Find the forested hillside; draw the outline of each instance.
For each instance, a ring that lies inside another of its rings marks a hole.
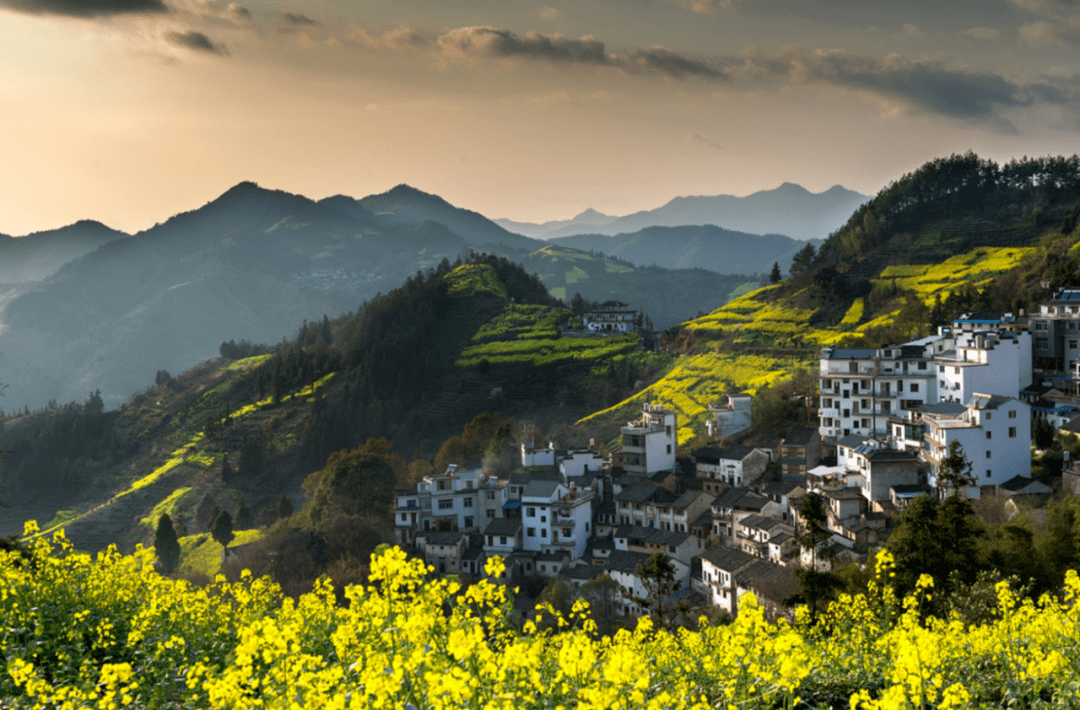
[[[891,184],[863,206],[817,250],[808,244],[795,258],[791,277],[737,299],[709,314],[668,330],[661,341],[666,352],[677,356],[664,376],[629,400],[586,419],[612,437],[616,426],[645,399],[666,403],[680,412],[680,442],[688,442],[701,433],[707,405],[732,388],[757,392],[762,405],[754,409],[758,432],[806,414],[786,404],[789,395],[813,396],[816,366],[823,345],[871,346],[917,338],[963,311],[982,310],[1016,313],[1034,308],[1061,286],[1080,285],[1080,230],[1080,157],[1023,159],[1001,166],[968,153],[935,160]],[[782,382],[784,398],[773,396]]]
[[[236,341],[221,344],[222,357],[175,376],[159,370],[156,384],[117,410],[105,412],[96,393],[85,402],[8,415],[0,432],[0,449],[6,452],[1,494],[9,527],[28,517],[65,525],[79,546],[94,550],[112,542],[144,542],[149,528],[130,522],[178,510],[195,522],[216,505],[233,507],[242,494],[253,512],[275,508],[283,492],[300,502],[300,483],[335,451],[358,447],[371,438],[386,437],[398,452],[412,456],[434,456],[443,442],[483,412],[526,418],[546,428],[558,427],[628,395],[639,380],[650,377],[656,358],[641,352],[637,337],[562,338],[558,328],[573,316],[538,280],[507,259],[487,256],[452,265],[447,260],[349,315],[304,323],[295,339],[269,348]]]

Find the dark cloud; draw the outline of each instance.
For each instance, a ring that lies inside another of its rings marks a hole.
[[[730,76],[719,62],[695,58],[657,46],[634,51],[629,56],[627,66],[644,71],[657,73],[680,80],[690,77],[696,77],[718,81],[726,81]]]
[[[64,15],[78,17],[93,17],[129,13],[159,13],[168,11],[162,0],[0,0],[0,7],[24,13]]]
[[[557,34],[549,35],[533,32],[520,36],[512,32],[492,27],[463,27],[451,31],[439,37],[438,42],[445,52],[462,56],[519,57],[564,63],[577,63],[603,65],[615,63],[615,58],[606,54],[604,43],[588,36],[575,40]]]
[[[228,54],[227,48],[222,44],[214,43],[208,36],[201,32],[193,31],[187,32],[171,32],[166,35],[168,41],[178,46],[197,51],[210,53],[223,56]]]
[[[302,14],[287,12],[283,12],[283,20],[288,24],[294,27],[304,27],[321,26],[321,23]]]

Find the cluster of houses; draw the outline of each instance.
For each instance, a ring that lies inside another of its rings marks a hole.
[[[520,470],[505,479],[454,466],[396,494],[395,526],[398,544],[411,547],[439,572],[482,576],[487,556],[505,558],[504,581],[561,575],[579,585],[606,573],[621,586],[621,612],[631,617],[642,612],[634,598],[647,596],[637,567],[657,551],[667,556],[676,572],[679,599],[692,607],[711,604],[735,616],[743,595],[752,591],[760,602],[783,614],[783,601],[798,590],[794,568],[863,560],[867,551],[880,542],[892,516],[917,495],[945,491],[938,476],[952,441],[960,442],[975,483],[958,492],[973,498],[992,493],[1046,499],[1053,491],[1031,478],[1030,451],[1033,420],[1040,418],[1066,431],[1080,426],[1080,290],[1065,290],[1030,316],[965,314],[929,337],[902,344],[869,349],[825,348],[820,359],[819,427],[797,427],[781,439],[737,443],[750,429],[751,397],[737,392],[710,407],[709,435],[722,445],[697,448],[689,461],[676,461],[678,415],[660,405],[644,404],[640,418],[623,426],[618,450],[604,458],[592,448],[564,450],[522,445]],[[800,504],[809,491],[822,494],[831,536],[812,552],[798,545]],[[1070,479],[1080,492],[1080,469]]]

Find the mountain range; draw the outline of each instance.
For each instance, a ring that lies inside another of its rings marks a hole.
[[[156,371],[179,372],[217,354],[220,344],[231,339],[270,344],[294,335],[303,321],[355,311],[362,303],[401,284],[408,276],[478,250],[506,257],[537,273],[552,293],[567,300],[576,293],[592,301],[620,300],[649,313],[659,329],[721,306],[733,295],[756,285],[776,260],[785,266],[804,243],[779,236],[757,237],[708,228],[653,230],[608,242],[555,245],[510,232],[482,216],[405,185],[361,199],[338,195],[318,201],[244,181],[201,207],[178,215],[132,236],[93,222],[81,222],[59,230],[17,238],[0,238],[0,380],[8,385],[4,405],[21,408],[81,400],[98,389],[108,407],[120,403],[154,381]],[[599,249],[619,252],[616,260],[588,253]],[[691,267],[696,270],[668,272],[653,265]]]
[[[755,234],[782,234],[798,240],[823,239],[844,224],[853,211],[870,198],[837,185],[821,193],[812,193],[796,184],[786,182],[773,190],[759,191],[743,197],[729,195],[676,197],[660,207],[623,216],[612,216],[588,209],[569,220],[555,220],[538,224],[499,219],[494,222],[511,231],[534,238],[547,239],[583,234],[600,234],[609,236],[640,231],[649,227],[671,227],[689,225],[714,225],[724,229]]]

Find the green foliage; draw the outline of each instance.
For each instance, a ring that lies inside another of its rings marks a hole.
[[[391,505],[396,474],[386,454],[372,452],[361,447],[355,449],[338,451],[330,456],[324,468],[310,475],[304,482],[305,489],[312,498],[308,511],[309,517],[317,527],[332,509],[340,509],[345,515],[356,515],[368,513],[383,515]]]
[[[498,298],[507,298],[508,294],[505,287],[499,280],[493,268],[486,264],[464,264],[451,271],[446,277],[449,295],[457,298],[477,296],[482,294],[494,296]]]
[[[233,525],[232,516],[225,510],[219,510],[216,515],[212,517],[209,524],[210,532],[214,540],[224,547],[228,547],[229,543],[234,539]]]
[[[154,547],[159,561],[165,574],[169,574],[178,567],[180,556],[180,545],[170,516],[166,513],[159,517],[157,524],[154,541]]]
[[[937,485],[939,493],[943,495],[958,496],[964,487],[974,485],[975,479],[972,473],[972,464],[965,454],[962,446],[959,441],[954,439],[949,444],[946,457],[942,458],[938,466]]]

